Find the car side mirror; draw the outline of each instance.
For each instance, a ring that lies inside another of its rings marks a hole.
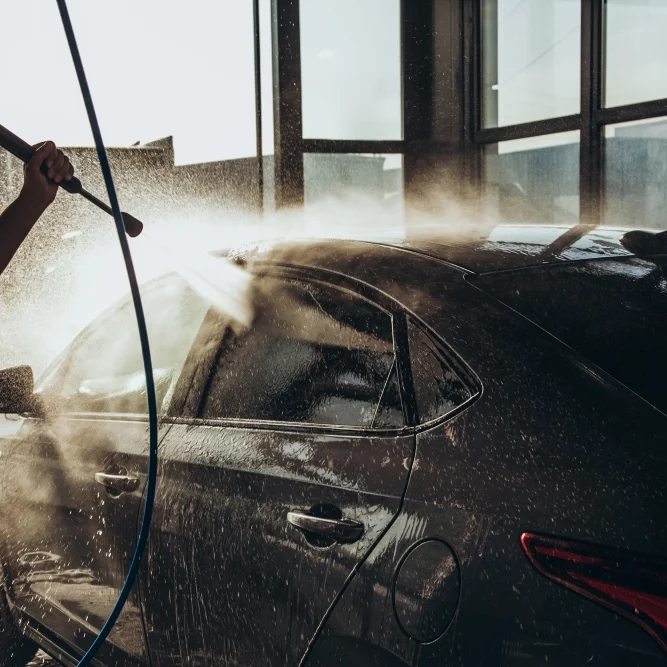
[[[35,403],[33,398],[34,384],[33,372],[30,366],[24,365],[0,370],[0,414],[18,414],[30,412],[34,411]]]

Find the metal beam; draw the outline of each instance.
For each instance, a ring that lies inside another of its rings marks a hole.
[[[462,23],[459,57],[462,86],[461,143],[461,163],[463,179],[467,185],[471,200],[468,204],[471,210],[481,217],[484,188],[484,146],[476,141],[482,122],[482,67],[481,8],[479,0],[459,0],[458,5]]]
[[[433,18],[433,0],[401,0],[401,42],[403,81],[403,115],[404,139],[408,142],[428,139],[432,138],[432,122],[434,71],[433,57],[434,51]]]
[[[602,0],[581,0],[581,116],[580,139],[580,223],[598,225],[601,220],[602,179],[603,155],[602,129],[598,122],[598,113],[602,106],[603,89],[602,84],[603,74],[602,70],[603,54],[603,26],[604,16]]]
[[[303,139],[301,143],[301,150],[305,153],[372,153],[376,154],[395,153],[403,153],[404,149],[404,142],[400,140],[342,140],[320,139]]]
[[[663,116],[667,116],[667,99],[660,99],[627,105],[618,107],[606,108],[598,110],[596,117],[598,124],[611,124],[634,121]]]
[[[253,0],[254,55],[255,103],[256,137],[257,173],[258,211],[262,214],[264,207],[263,141],[262,134],[262,95],[261,72],[260,24],[260,19],[259,0]]]
[[[475,138],[476,143],[482,144],[486,144],[563,132],[581,129],[580,126],[581,119],[579,113],[573,115],[535,121],[514,125],[483,129],[477,131]]]
[[[272,30],[274,82],[274,127],[275,157],[274,161],[276,209],[304,205],[304,185],[303,158],[301,150],[302,131],[302,110],[300,42],[299,0],[272,0]]]
[[[420,198],[420,183],[427,169],[428,156],[419,150],[414,150],[418,142],[431,142],[433,138],[434,61],[433,0],[401,0],[401,43],[403,99],[403,137],[405,144],[403,166],[404,191],[406,203],[412,198]]]
[[[467,50],[469,75],[473,77],[469,84],[472,96],[467,120],[469,141],[475,142],[478,134],[486,125],[493,128],[498,127],[498,89],[485,96],[484,88],[498,83],[498,0],[464,0],[468,24],[467,29],[468,38],[472,40],[475,48]],[[484,51],[494,54],[492,58],[483,58]]]

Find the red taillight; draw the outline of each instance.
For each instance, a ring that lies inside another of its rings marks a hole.
[[[574,540],[556,538],[525,532],[521,537],[521,544],[530,561],[540,573],[576,592],[600,603],[644,627],[667,652],[667,562],[626,551]]]

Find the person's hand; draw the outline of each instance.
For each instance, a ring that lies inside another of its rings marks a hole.
[[[24,171],[24,183],[21,193],[21,198],[30,202],[31,206],[37,209],[45,210],[55,199],[58,189],[58,184],[65,180],[69,180],[73,177],[74,169],[69,160],[61,150],[57,149],[53,142],[49,141],[39,144],[32,159],[26,165]],[[43,163],[45,167],[45,173],[41,172]]]

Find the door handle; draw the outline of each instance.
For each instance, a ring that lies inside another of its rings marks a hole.
[[[287,521],[292,525],[302,530],[331,538],[340,543],[352,543],[360,539],[364,532],[364,525],[360,522],[350,519],[334,519],[315,516],[306,511],[290,511],[287,515]]]
[[[121,493],[132,492],[138,489],[140,482],[139,477],[128,475],[119,475],[97,472],[94,476],[96,482],[104,487],[111,492]]]

